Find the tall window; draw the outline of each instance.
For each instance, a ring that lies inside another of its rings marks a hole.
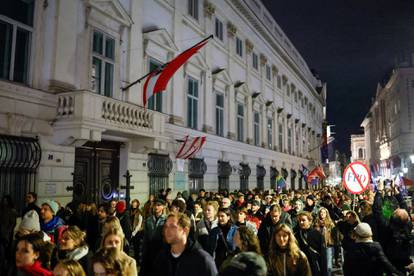
[[[92,89],[97,93],[105,96],[112,97],[113,95],[114,68],[115,45],[115,41],[114,39],[99,31],[95,30],[93,33],[92,73]]]
[[[305,148],[306,146],[306,136],[304,132],[303,131],[302,140],[302,153],[305,157],[307,154],[307,152]]]
[[[190,128],[197,129],[198,113],[198,81],[192,78],[188,78],[188,84],[187,105],[187,119],[188,121],[187,126]]]
[[[238,103],[237,106],[237,140],[243,142],[244,140],[244,107],[242,103]]]
[[[283,150],[283,124],[281,123],[279,123],[278,136],[279,134],[278,145],[279,151],[282,152]]]
[[[149,98],[147,105],[148,109],[150,109],[156,111],[162,112],[163,93],[156,93],[156,94]],[[150,59],[149,68],[149,70],[150,72],[156,69],[162,64],[153,59]]]
[[[258,55],[256,53],[252,53],[252,65],[255,70],[258,70]]]
[[[300,152],[299,147],[299,131],[297,128],[295,131],[295,152],[298,156]]]
[[[291,127],[288,127],[288,153],[291,154],[292,152],[292,131]]]
[[[294,96],[294,101],[297,102],[298,101],[297,92],[295,91],[293,92]]]
[[[243,42],[240,38],[236,37],[236,54],[241,57],[243,57]]]
[[[286,85],[286,89],[287,97],[290,97],[290,86],[288,85]]]
[[[267,131],[268,147],[269,149],[273,149],[273,120],[270,118],[268,118],[267,121]]]
[[[223,41],[223,22],[221,21],[217,18],[215,20],[215,35],[219,40]]]
[[[224,95],[221,93],[216,93],[216,135],[220,136],[224,136]]]
[[[254,112],[254,143],[256,146],[260,146],[260,117],[259,112]]]
[[[0,12],[2,16],[0,20],[0,78],[21,83],[28,83],[29,79],[30,57],[30,51],[32,38],[33,28],[34,1],[5,0],[7,1],[2,1]]]
[[[277,86],[280,90],[281,88],[281,84],[282,80],[281,82],[281,77],[279,74],[277,77]]]
[[[270,65],[267,64],[266,67],[266,79],[270,81],[271,79],[271,69]]]
[[[363,150],[364,149],[360,148],[358,150],[358,159],[363,159],[364,157]]]
[[[199,18],[198,7],[199,5],[198,0],[188,0],[188,14],[194,18],[194,19],[198,20]]]

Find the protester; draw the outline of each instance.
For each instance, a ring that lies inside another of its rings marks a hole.
[[[232,223],[231,218],[231,213],[230,209],[226,208],[220,208],[218,212],[218,225],[220,230],[219,235],[217,242],[217,246],[215,252],[215,262],[218,269],[224,261],[235,249],[234,238],[237,228],[237,226]]]
[[[73,260],[79,262],[85,271],[88,271],[89,267],[89,260],[90,256],[89,252],[89,248],[86,241],[86,233],[82,231],[76,226],[69,226],[67,229],[63,230],[61,239],[57,248],[52,257],[52,267],[58,262],[65,260]]]
[[[298,241],[299,247],[305,254],[310,264],[312,273],[313,276],[323,275],[327,275],[326,254],[326,249],[325,245],[324,236],[317,230],[312,228],[313,217],[311,213],[304,211],[297,215],[298,221],[298,227],[295,232],[295,236]]]
[[[332,262],[334,255],[333,256],[334,248],[335,244],[338,243],[337,238],[337,230],[334,223],[330,217],[329,213],[327,209],[323,207],[321,207],[318,212],[318,215],[314,223],[314,228],[320,232],[324,238],[326,250],[326,259],[327,271],[328,275],[332,275],[333,266],[333,262]]]
[[[23,209],[22,216],[23,216],[28,212],[31,210],[33,210],[37,212],[39,216],[40,212],[40,207],[36,205],[37,199],[37,193],[33,192],[28,192],[25,197],[25,203],[27,204],[25,208]]]
[[[210,254],[214,259],[214,254],[217,244],[219,233],[217,214],[219,206],[216,201],[209,201],[205,207],[204,212],[204,219],[200,221],[197,225],[197,231],[195,236],[197,241],[201,244],[202,248]]]
[[[110,247],[108,248],[102,248],[98,250],[91,260],[92,268],[94,275],[100,275],[123,276],[123,266],[120,261],[118,257],[118,252],[116,248]]]
[[[237,229],[233,239],[236,248],[236,252],[234,253],[243,252],[254,252],[258,254],[262,254],[262,251],[260,247],[260,243],[257,237],[252,230],[246,227],[247,226],[243,226],[238,228]]]
[[[49,265],[51,253],[53,246],[48,242],[44,242],[42,233],[33,233],[24,236],[18,240],[15,254],[16,262],[16,267],[17,269],[16,274],[22,273],[24,275],[52,276],[52,273],[49,269]],[[11,275],[15,273],[9,274]]]
[[[143,234],[144,226],[142,213],[140,210],[140,203],[138,199],[134,199],[131,203],[130,219],[131,221],[131,243],[133,247],[134,251],[134,257],[139,265],[140,263],[141,265],[142,256],[141,251],[142,253]]]
[[[164,211],[165,205],[165,201],[161,199],[157,199],[154,203],[153,211],[151,216],[146,219],[144,227],[144,238],[143,242],[142,263],[140,271],[140,276],[150,275],[150,271],[153,260],[164,245],[162,235],[162,231],[166,218]]]
[[[35,210],[31,210],[27,212],[26,212],[21,221],[19,225],[16,233],[16,237],[18,238],[31,233],[41,231],[40,223],[38,214]]]
[[[384,272],[396,275],[406,275],[395,268],[386,257],[380,243],[372,241],[372,230],[368,223],[360,223],[354,228],[353,235],[355,239],[355,243],[351,244],[346,253],[347,255],[345,259],[343,270],[345,276],[355,276],[362,275],[370,276],[383,275]]]
[[[186,275],[209,276],[217,275],[217,270],[213,258],[196,243],[188,238],[190,230],[190,220],[184,213],[175,213],[169,215],[164,226],[164,238],[169,247],[161,251],[153,262],[151,275],[172,275],[177,276]]]
[[[42,203],[40,212],[41,222],[40,220],[41,230],[49,236],[52,242],[56,243],[60,240],[61,234],[64,229],[64,222],[61,218],[56,215],[59,209],[58,203],[52,200],[46,200]]]
[[[10,195],[6,195],[2,197],[0,204],[1,211],[0,214],[0,269],[5,266],[7,266],[7,263],[11,261],[10,255],[13,237],[13,232],[16,225],[16,220],[18,215],[16,209],[14,208],[14,204]]]
[[[258,231],[258,237],[260,241],[260,245],[262,250],[265,257],[267,257],[268,253],[268,249],[273,232],[277,225],[283,223],[291,226],[291,221],[290,217],[288,213],[282,211],[280,205],[273,205],[270,210],[269,214],[268,214],[263,222],[262,222]]]
[[[269,253],[269,266],[270,274],[275,276],[282,275],[312,276],[312,272],[307,258],[304,252],[299,249],[296,239],[291,228],[285,224],[279,224],[274,231],[270,244]]]
[[[236,226],[241,227],[241,226],[245,226],[252,230],[257,236],[257,228],[255,223],[248,221],[248,212],[246,208],[240,208],[237,212],[237,217]]]
[[[122,271],[124,275],[137,276],[137,268],[135,259],[127,255],[124,251],[124,246],[125,236],[123,232],[122,233],[122,228],[113,228],[106,231],[103,237],[101,248],[105,247],[106,248],[116,248],[116,256],[117,260],[121,263],[122,267]]]
[[[73,260],[62,260],[54,267],[53,272],[53,276],[86,276],[86,274],[83,268],[77,261]]]

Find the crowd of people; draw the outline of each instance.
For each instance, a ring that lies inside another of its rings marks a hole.
[[[190,195],[185,192],[175,194],[169,189],[160,191],[159,195],[150,195],[148,201],[141,205],[136,198],[128,204],[123,200],[114,200],[97,205],[92,202],[78,203],[72,202],[63,208],[54,200],[43,200],[38,206],[36,193],[28,193],[25,198],[26,206],[20,214],[15,210],[10,196],[2,196],[0,218],[0,269],[2,275],[141,275],[207,275],[284,275],[333,275],[337,270],[346,275],[405,275],[414,269],[411,257],[412,230],[411,207],[404,199],[397,186],[384,187],[383,183],[379,183],[376,191],[369,190],[353,198],[339,187],[326,187],[317,190],[285,191],[281,192],[261,191],[207,192],[203,189]],[[22,217],[20,224],[16,228],[16,219]]]

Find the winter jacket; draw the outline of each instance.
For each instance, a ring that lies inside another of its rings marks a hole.
[[[129,211],[125,211],[123,214],[117,213],[117,217],[119,220],[123,231],[125,235],[126,240],[129,242],[131,239],[131,233],[132,235],[131,228],[131,221],[129,213]]]
[[[51,239],[52,243],[58,243],[61,237],[61,235],[65,227],[64,225],[64,221],[59,217],[58,216],[54,216],[50,222],[46,223],[42,222],[44,221],[40,221],[41,230],[47,234]]]
[[[318,231],[314,229],[305,229],[307,230],[300,229],[296,229],[295,234],[296,239],[298,240],[299,248],[304,252],[308,259],[309,263],[311,267],[312,273],[313,276],[323,275],[327,275],[326,267],[327,269],[326,260],[326,250],[324,238],[322,234]]]
[[[215,261],[218,268],[219,268],[224,261],[231,253],[235,251],[236,247],[235,244],[233,240],[235,234],[238,227],[236,225],[229,223],[228,225],[224,226],[219,226],[219,235],[215,252]]]
[[[163,234],[162,236],[163,227],[166,221],[166,215],[161,215],[158,219],[153,215],[145,219],[144,229],[143,252],[143,256],[142,263],[140,271],[140,275],[151,275],[149,274],[152,262],[158,253],[165,245],[163,242]]]
[[[385,218],[382,213],[383,200],[381,194],[377,193],[375,196],[373,207],[373,213],[377,223],[379,223],[378,232],[379,230],[379,239],[382,246],[387,257],[396,268],[400,271],[405,271],[405,266],[411,263],[411,241],[413,238],[411,231],[413,226],[411,220],[404,222],[395,217],[391,216],[389,220]],[[399,193],[395,198],[398,203],[400,208],[406,207],[402,197]]]
[[[269,254],[269,266],[268,264],[269,271],[269,275],[278,276],[312,276],[312,272],[307,258],[305,254],[301,251],[299,253],[299,258],[295,261],[291,255],[287,250],[280,250],[280,249],[276,251]]]
[[[291,221],[290,217],[288,213],[282,212],[278,223],[274,224],[269,214],[267,216],[261,224],[259,229],[258,232],[258,236],[260,243],[261,249],[263,253],[264,257],[268,255],[269,246],[273,233],[274,229],[280,224],[284,223],[291,227]]]
[[[79,262],[83,268],[86,273],[90,270],[89,261],[89,260],[91,256],[89,249],[87,245],[84,246],[80,247],[79,247],[71,251],[56,251],[52,256],[52,267],[56,266],[57,263],[62,260],[73,260]]]
[[[32,210],[35,210],[40,217],[40,207],[35,204],[37,203],[31,202],[33,203],[29,203],[23,210],[22,213],[22,217],[24,217],[24,215],[28,212]]]
[[[42,267],[41,268],[41,264],[39,261],[35,261],[35,262],[33,265],[29,266],[25,266],[18,269],[19,271],[24,273],[25,276],[52,276],[52,272]]]
[[[216,219],[211,222],[207,222],[204,218],[203,220],[200,220],[197,224],[197,228],[195,238],[199,243],[205,251],[207,251],[214,259],[215,255],[215,251],[217,246],[217,241],[219,237],[220,230],[218,226],[218,220]]]
[[[174,276],[213,276],[217,275],[217,269],[212,257],[205,251],[201,247],[198,243],[188,240],[185,249],[179,257],[174,257],[171,253],[169,248],[161,251],[154,261],[152,266],[151,275]]]
[[[346,256],[343,268],[344,274],[346,276],[357,276],[361,275],[368,276],[379,276],[383,275],[383,272],[392,273],[399,275],[405,275],[398,271],[390,262],[385,255],[383,250],[380,244],[377,242],[368,241],[370,242],[357,242],[351,245],[350,249],[346,252]]]
[[[120,254],[119,258],[120,262],[121,263],[123,268],[122,275],[135,276],[137,276],[138,275],[137,270],[137,265],[135,259],[127,255],[125,252],[121,251]]]

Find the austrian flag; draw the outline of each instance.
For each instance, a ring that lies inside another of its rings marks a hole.
[[[206,136],[192,137],[191,138],[187,135],[184,139],[185,140],[179,141],[182,143],[176,155],[176,158],[183,159],[188,159],[193,157],[197,152],[201,150],[206,141]]]
[[[183,52],[174,59],[156,70],[150,73],[147,77],[144,84],[143,90],[143,103],[144,107],[145,107],[150,97],[165,90],[168,83],[171,78],[178,69],[200,49],[205,45],[212,36],[210,36]]]

